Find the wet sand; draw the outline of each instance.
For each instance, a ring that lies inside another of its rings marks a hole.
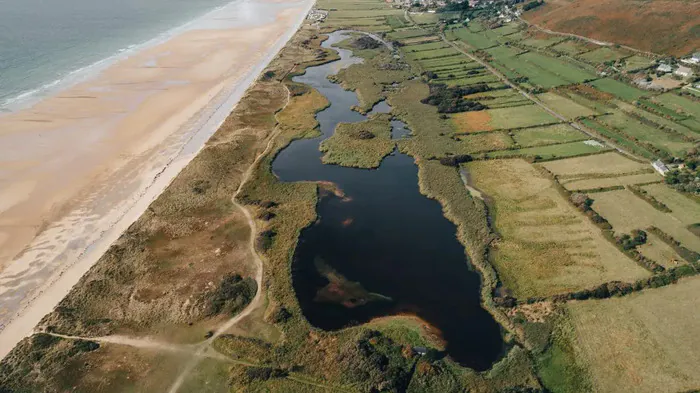
[[[28,335],[43,316],[50,311],[128,226],[137,219],[218,128],[249,86],[296,30],[312,5],[312,1],[246,0],[211,15],[197,27],[183,32],[163,43],[140,51],[116,63],[90,79],[45,99],[28,109],[0,116],[0,357],[6,355],[19,340]]]

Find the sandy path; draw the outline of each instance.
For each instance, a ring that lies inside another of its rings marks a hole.
[[[279,129],[275,128],[274,132],[270,136],[267,145],[263,152],[259,154],[251,165],[247,170],[238,188],[232,198],[232,203],[243,213],[250,228],[249,249],[255,265],[255,280],[258,286],[258,289],[255,296],[248,306],[242,311],[219,327],[211,337],[201,344],[196,356],[187,364],[175,380],[169,390],[169,393],[176,393],[179,389],[187,377],[202,359],[199,354],[207,352],[214,340],[226,332],[242,320],[264,305],[263,271],[264,267],[263,262],[255,247],[255,239],[258,232],[256,222],[249,210],[243,205],[239,203],[236,199],[239,194],[257,167],[261,159],[268,155],[274,144],[279,133]],[[285,84],[285,89],[287,89],[287,101],[282,110],[288,105],[291,97],[291,93]]]
[[[27,110],[0,117],[0,268],[4,268],[0,274],[0,357],[4,357],[61,300],[127,227],[139,217],[220,126],[249,86],[298,28],[313,3],[309,0],[285,3],[244,0],[248,10],[234,20],[237,27],[187,31],[162,44],[134,55],[106,70],[95,78],[47,99]],[[245,18],[262,18],[263,24]],[[213,18],[217,25],[227,20]],[[14,252],[22,249],[22,253],[14,257]]]

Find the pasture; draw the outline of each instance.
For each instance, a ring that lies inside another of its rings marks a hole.
[[[561,123],[547,126],[535,127],[518,130],[513,132],[513,138],[519,146],[526,147],[545,145],[578,141],[588,139],[588,136],[580,132],[569,125]]]
[[[654,226],[676,239],[684,246],[696,252],[700,252],[700,239],[687,228],[687,224],[685,224],[672,214],[659,211],[648,202],[628,190],[616,190],[591,194],[593,201],[593,209],[610,222],[616,234],[628,234],[635,229],[643,229]]]
[[[627,174],[653,170],[649,164],[638,162],[630,159],[616,152],[611,152],[592,156],[572,158],[564,160],[558,160],[542,164],[548,171],[563,179],[597,176],[614,176],[622,174]]]
[[[641,393],[676,392],[690,392],[700,386],[700,376],[695,365],[700,364],[700,337],[697,333],[697,317],[700,313],[700,304],[697,300],[697,295],[700,291],[700,277],[691,277],[673,285],[632,294],[625,297],[567,303],[567,309],[573,329],[572,345],[578,362],[587,365],[595,392]]]
[[[495,215],[495,227],[502,237],[492,252],[493,262],[505,287],[513,291],[515,297],[545,296],[587,288],[612,280],[633,281],[649,274],[620,252],[602,236],[600,230],[570,204],[556,189],[553,182],[524,160],[520,159],[474,161],[466,165],[475,187],[491,198]]]
[[[607,93],[609,93],[623,100],[630,101],[636,100],[649,93],[630,86],[622,82],[608,78],[602,78],[588,83],[597,89]]]
[[[578,56],[578,58],[593,64],[597,64],[604,63],[610,61],[615,61],[624,58],[628,55],[612,49],[608,47],[600,47],[600,48],[593,50]]]
[[[550,145],[532,147],[515,150],[510,150],[491,153],[488,155],[495,157],[519,156],[536,158],[539,160],[549,160],[557,158],[564,158],[582,155],[594,154],[609,150],[609,148],[597,144],[585,143],[589,141],[574,142]]]
[[[464,132],[468,133],[501,129],[520,128],[539,125],[558,123],[558,120],[540,107],[528,105],[479,111],[458,113],[451,116],[452,121],[459,132]]]
[[[537,95],[537,98],[541,101],[548,107],[554,111],[570,120],[580,117],[595,115],[597,113],[590,109],[563,96],[550,92]]]
[[[644,143],[647,143],[671,155],[678,156],[684,156],[686,151],[694,147],[694,144],[683,139],[683,137],[674,133],[670,133],[647,124],[643,123],[636,119],[623,113],[618,111],[610,115],[605,115],[597,118],[596,120],[607,126],[615,129],[628,137],[628,139],[637,140]]]

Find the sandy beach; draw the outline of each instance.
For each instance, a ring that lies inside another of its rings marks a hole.
[[[131,223],[140,216],[218,128],[250,85],[301,24],[313,1],[282,1],[242,0],[208,15],[202,20],[164,42],[141,50],[122,59],[87,80],[46,98],[29,108],[0,116],[0,357],[4,357],[69,291]]]

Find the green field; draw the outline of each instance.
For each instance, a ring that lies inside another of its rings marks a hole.
[[[596,115],[596,113],[588,108],[569,99],[551,92],[550,92],[537,95],[537,98],[545,104],[549,108],[563,116],[569,119],[573,119],[579,117]]]
[[[527,128],[513,132],[513,138],[521,147],[529,147],[577,141],[588,139],[586,135],[567,124],[556,124],[548,126]]]
[[[406,54],[406,59],[417,60],[421,60],[442,58],[451,56],[460,55],[460,53],[455,49],[451,47],[446,47],[448,48],[428,50],[417,52],[410,52]]]
[[[653,64],[653,60],[647,58],[639,55],[635,55],[624,59],[625,64],[623,69],[628,72],[634,71],[646,68]]]
[[[514,150],[508,150],[491,153],[488,156],[495,157],[507,157],[511,156],[528,157],[538,157],[542,160],[548,160],[558,158],[563,158],[596,153],[610,150],[610,148],[585,143],[584,141],[575,142],[526,148]]]
[[[538,106],[534,106],[528,105],[508,108],[492,109],[480,111],[458,113],[451,116],[452,121],[460,132],[464,132],[469,133],[502,129],[521,128],[539,125],[558,123],[559,120]]]
[[[557,36],[554,36],[546,39],[528,38],[521,41],[520,40],[520,44],[531,47],[540,49],[552,46],[564,40],[565,38]]]
[[[475,33],[463,27],[456,29],[451,29],[446,32],[446,37],[451,40],[459,40],[466,43],[470,46],[476,49],[484,49],[499,45],[498,41],[492,38],[489,38],[486,33],[481,32]]]
[[[406,45],[403,49],[404,52],[409,53],[430,50],[441,49],[450,47],[448,44],[441,41],[436,42],[426,43],[412,45]]]
[[[554,51],[569,55],[574,56],[580,53],[586,52],[588,49],[584,46],[577,43],[575,41],[569,40],[550,47]]]
[[[648,159],[655,159],[656,155],[649,150],[636,144],[628,139],[622,134],[613,130],[600,122],[590,119],[583,119],[579,121],[587,128],[592,131],[596,132],[606,138],[611,140],[615,144],[625,149]]]
[[[628,55],[624,54],[614,50],[607,47],[602,47],[578,56],[578,58],[591,63],[597,64],[620,59]]]
[[[696,120],[700,118],[700,102],[696,102],[690,99],[669,92],[655,97],[652,99],[656,102],[670,109],[670,110],[686,114],[695,118]]]
[[[634,101],[649,93],[642,90],[629,86],[626,84],[610,78],[603,78],[589,83],[590,85],[604,92],[609,93],[617,97],[627,101]]]
[[[645,142],[669,154],[679,156],[683,156],[687,150],[693,147],[693,143],[685,141],[678,135],[669,133],[654,127],[652,127],[620,112],[615,112],[614,114],[602,116],[596,119],[602,123],[618,130],[631,138],[635,138],[641,142]]]

